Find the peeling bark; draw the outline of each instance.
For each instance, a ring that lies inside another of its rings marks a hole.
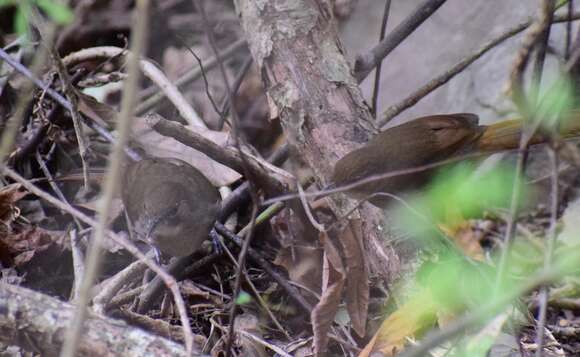
[[[38,353],[43,356],[58,356],[65,336],[65,331],[69,324],[75,311],[73,306],[46,295],[38,293],[28,289],[0,282],[0,343],[7,345],[16,345],[28,351]],[[185,356],[185,350],[181,345],[166,339],[152,335],[141,329],[129,326],[123,321],[92,316],[87,319],[77,356]]]
[[[331,9],[327,2],[320,0],[237,0],[235,3],[253,56],[259,68],[267,92],[272,114],[279,116],[289,142],[313,170],[315,177],[322,186],[327,184],[336,161],[344,155],[367,141],[374,131],[370,114],[357,83],[343,54],[343,50],[337,35]],[[383,212],[367,204],[354,213],[353,218],[361,217],[364,248],[360,247],[372,272],[387,280],[391,280],[399,274],[399,256],[391,245],[388,227],[381,226]],[[343,216],[354,203],[341,195],[336,195],[330,198],[332,208],[337,217]]]

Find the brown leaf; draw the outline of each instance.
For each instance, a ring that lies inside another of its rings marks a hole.
[[[11,184],[0,189],[0,223],[8,227],[14,219],[17,211],[15,205],[15,204],[29,193],[26,191],[20,191],[21,184]]]
[[[366,324],[368,313],[369,294],[368,269],[364,253],[362,235],[361,219],[351,219],[349,223],[340,234],[340,241],[343,245],[347,268],[347,281],[346,298],[347,308],[352,324],[353,329],[361,337],[365,336]]]
[[[145,151],[147,155],[155,157],[176,158],[183,160],[199,170],[217,187],[229,185],[239,179],[241,175],[228,167],[217,162],[200,152],[179,142],[172,138],[163,136],[153,130],[142,120],[139,118],[133,122],[133,138]],[[223,146],[228,146],[229,134],[210,130],[206,130],[202,132],[206,138],[213,141],[217,144]],[[193,130],[198,131],[193,128],[189,127]]]
[[[281,246],[275,259],[274,264],[284,267],[288,273],[291,280],[319,294],[321,290],[323,255],[323,249],[319,246],[317,235],[313,237],[304,225],[302,221],[292,210],[288,209],[283,211],[271,220],[271,225],[279,241]],[[318,301],[313,295],[308,293],[303,295],[310,303],[314,304]]]
[[[78,99],[78,111],[104,128],[108,128],[112,126],[116,123],[116,118],[118,114],[116,110],[109,106],[100,102],[92,96],[86,94],[79,91],[74,91]]]
[[[16,256],[14,260],[15,266],[21,266],[24,264],[29,262],[37,253],[45,251],[54,246],[61,248],[66,248],[68,240],[63,239],[63,233],[61,232],[50,231],[37,227],[32,227],[18,234],[7,235],[1,239],[11,253]]]
[[[341,298],[343,288],[345,283],[346,275],[342,260],[337,249],[325,233],[321,233],[320,238],[323,243],[324,249],[323,272],[323,292],[320,300],[311,313],[311,319],[313,327],[314,339],[314,350],[316,356],[320,356],[325,355],[328,342],[328,333],[337,311]]]

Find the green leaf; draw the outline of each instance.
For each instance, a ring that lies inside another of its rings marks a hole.
[[[14,5],[16,4],[16,0],[0,0],[0,7],[2,7]]]
[[[24,35],[27,34],[28,28],[28,20],[25,11],[22,7],[18,7],[15,16],[14,28],[16,33],[20,35]]]
[[[427,288],[431,291],[435,303],[446,311],[451,312],[455,312],[474,307],[490,301],[492,297],[493,285],[495,278],[495,270],[486,264],[468,261],[462,256],[451,251],[446,252],[442,252],[435,261],[430,261],[423,264],[417,273],[418,283]]]
[[[70,23],[73,19],[74,15],[70,8],[55,1],[47,0],[35,0],[36,4],[55,22],[59,24],[66,24]]]
[[[536,115],[537,119],[542,121],[542,126],[548,129],[552,129],[556,123],[556,121],[561,119],[561,115],[571,109],[573,105],[573,87],[569,79],[564,77],[565,78],[558,79],[551,87],[549,91],[545,93],[539,102],[536,111]]]
[[[244,305],[250,303],[252,299],[250,295],[247,293],[243,291],[242,290],[236,299],[235,303],[238,305]]]
[[[427,191],[408,202],[413,209],[403,206],[398,209],[395,222],[403,229],[415,237],[432,244],[437,225],[444,225],[448,227],[453,227],[469,218],[478,218],[491,209],[500,207],[507,208],[511,200],[511,194],[514,181],[514,170],[510,168],[501,166],[487,172],[475,174],[475,165],[468,163],[462,163],[450,169],[442,170],[428,187]],[[520,196],[524,200],[526,192],[522,192]]]
[[[428,194],[429,206],[439,223],[453,224],[458,219],[480,217],[486,209],[499,207],[509,207],[514,180],[514,169],[500,166],[482,173],[475,173],[475,166],[465,162],[449,170],[442,171],[435,179]]]

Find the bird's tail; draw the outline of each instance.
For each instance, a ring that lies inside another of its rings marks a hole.
[[[487,126],[477,143],[477,149],[481,152],[491,152],[515,149],[519,147],[519,143],[522,132],[523,119],[513,119],[511,120],[506,120]],[[559,132],[563,138],[567,138],[580,137],[580,110],[576,109],[564,113],[561,118]],[[544,143],[548,140],[548,136],[540,130],[531,138],[530,143],[531,145]]]

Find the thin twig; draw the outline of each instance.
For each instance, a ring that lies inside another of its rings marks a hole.
[[[547,24],[537,40],[536,51],[536,55],[532,77],[532,82],[535,87],[539,89],[541,86],[542,77],[549,38],[550,34],[551,25],[553,21],[554,13],[554,0],[543,1],[544,8],[542,13],[545,13],[545,19],[543,19]],[[533,97],[531,102],[536,104],[537,99]]]
[[[68,204],[68,201],[56,183],[48,168],[43,160],[43,159],[37,150],[35,157],[38,164],[41,170],[47,179],[49,184],[53,190],[60,200]],[[73,219],[80,233],[83,228],[78,219],[73,216]]]
[[[245,76],[250,68],[253,61],[253,57],[249,55],[241,66],[232,86],[232,90],[234,95],[236,95]],[[223,99],[221,106],[221,114],[220,119],[217,126],[217,130],[223,130],[223,125],[228,114],[231,108],[227,95]]]
[[[270,263],[266,260],[256,251],[250,248],[248,253],[251,259],[257,264],[288,293],[288,294],[298,305],[306,313],[310,314],[313,308],[291,284],[273,269]],[[244,240],[238,235],[236,235],[231,232],[221,223],[216,223],[214,227],[219,234],[241,247],[243,246]]]
[[[373,93],[372,95],[371,112],[372,117],[376,119],[377,108],[379,89],[380,85],[381,73],[383,59],[380,59],[376,67],[375,73]],[[385,4],[381,26],[379,39],[379,43],[384,39],[388,20],[390,10],[391,0],[385,0]]]
[[[69,234],[71,243],[72,261],[74,276],[74,281],[70,301],[76,301],[80,293],[81,282],[84,275],[85,266],[84,263],[84,256],[81,251],[79,235],[78,235],[76,230],[72,229]],[[76,216],[74,220],[78,220]]]
[[[69,101],[53,89],[46,83],[39,79],[33,72],[14,60],[0,47],[0,58],[6,61],[11,66],[19,72],[31,80],[33,84],[40,88],[60,105],[68,111],[72,112],[73,106]],[[85,123],[98,133],[98,134],[111,143],[115,141],[112,135],[93,120],[89,120]],[[134,160],[139,160],[140,158],[139,154],[129,147],[125,147],[124,149],[127,155]],[[3,144],[8,142],[2,141]],[[42,130],[38,133],[41,134]]]
[[[125,84],[121,106],[121,112],[118,119],[118,140],[113,146],[109,161],[108,173],[105,178],[102,194],[102,201],[98,211],[98,224],[89,246],[85,271],[75,313],[71,323],[66,333],[61,353],[62,357],[75,357],[83,329],[83,324],[87,314],[87,308],[90,298],[90,293],[99,270],[101,258],[101,248],[107,229],[107,215],[111,205],[114,191],[120,176],[120,172],[123,149],[128,138],[134,106],[135,94],[139,79],[139,56],[143,51],[147,34],[148,10],[149,0],[138,0],[136,4],[136,20],[132,29],[133,39],[131,46],[132,54],[129,60],[128,69],[128,78]],[[189,356],[193,347],[193,339],[189,330],[190,336],[185,335],[186,348]]]
[[[568,6],[567,10],[568,20],[566,23],[566,34],[565,41],[564,54],[564,58],[567,62],[570,56],[570,51],[572,32],[572,15],[574,11],[574,1],[572,0],[568,0]]]
[[[185,121],[189,124],[193,126],[205,127],[205,123],[201,119],[198,114],[180,92],[176,86],[172,83],[158,67],[149,60],[142,58],[139,62],[143,74],[156,84],[171,101]],[[119,56],[122,54],[126,56],[132,54],[123,48],[111,46],[103,46],[84,49],[70,54],[63,58],[63,62],[68,66],[84,61],[99,58],[109,58],[115,56]]]
[[[259,292],[255,285],[250,278],[248,274],[246,269],[243,269],[242,272],[244,279],[249,286],[259,304],[269,317],[278,330],[284,334],[288,341],[293,340],[288,333],[280,323],[266,303]],[[236,259],[226,245],[221,241],[222,248],[225,252],[227,257],[231,260],[237,270],[238,266]],[[234,305],[237,302],[233,301]]]
[[[531,48],[540,40],[548,40],[541,37],[547,27],[551,25],[550,18],[550,13],[553,12],[553,0],[543,0],[540,7],[541,11],[537,20],[530,28],[529,32],[524,40],[514,63],[510,78],[513,100],[525,117],[527,117],[535,124],[531,125],[526,125],[526,120],[523,121],[522,133],[520,139],[519,147],[512,190],[510,209],[503,248],[498,266],[495,294],[499,294],[504,283],[508,268],[512,247],[514,242],[520,203],[520,189],[522,178],[528,155],[528,147],[531,139],[537,131],[542,120],[534,120],[535,113],[530,113],[529,102],[524,93],[523,86],[523,73],[530,55]]]
[[[151,113],[146,119],[147,125],[161,135],[171,137],[187,146],[191,147],[202,152],[214,160],[239,172],[244,172],[247,179],[248,177],[248,170],[254,180],[258,182],[269,192],[286,192],[288,184],[294,180],[293,176],[287,172],[270,164],[263,159],[250,154],[245,150],[239,151],[238,147],[233,148],[229,147],[224,147],[219,145],[187,127],[176,122],[167,120],[157,114]]]
[[[78,110],[78,100],[70,79],[66,68],[63,64],[61,59],[54,45],[47,48],[58,72],[62,86],[62,89],[72,106],[72,110],[70,112],[74,130],[78,145],[83,175],[83,189],[88,191],[89,177],[87,161],[89,151],[82,128],[80,117]],[[31,12],[31,17],[39,28],[44,22],[39,12],[35,7]],[[39,31],[41,38],[45,38],[43,32]]]
[[[398,103],[391,106],[381,114],[381,118],[377,125],[381,128],[393,118],[405,110],[413,106],[430,93],[446,83],[486,53],[504,41],[528,28],[533,22],[531,19],[508,30],[497,37],[491,40],[482,46],[472,54],[466,57],[438,76],[434,78],[406,98]],[[569,19],[576,20],[580,20],[580,13],[575,13],[571,16],[554,16],[554,23],[565,22]]]
[[[135,111],[136,115],[142,115],[150,110],[165,98],[165,93],[161,91],[157,88],[153,88],[152,92],[147,90],[140,95],[139,104]],[[216,66],[219,58],[227,58],[237,51],[247,46],[245,39],[240,39],[227,47],[216,56],[212,57],[205,62],[205,70],[209,71]],[[201,68],[196,67],[186,73],[177,80],[175,82],[175,86],[178,88],[200,77],[201,75]]]
[[[51,50],[51,55],[57,67],[63,88],[65,94],[72,106],[72,110],[70,112],[74,130],[77,140],[81,162],[84,184],[83,189],[88,192],[89,188],[89,178],[88,163],[87,165],[89,151],[81,123],[81,117],[78,110],[78,99],[67,72],[67,70],[54,47]]]
[[[243,166],[245,176],[250,184],[249,188],[253,204],[251,213],[250,228],[245,237],[244,243],[238,257],[238,266],[236,270],[236,277],[234,285],[234,299],[236,299],[241,289],[242,272],[245,267],[246,258],[250,243],[253,237],[255,222],[258,210],[259,200],[256,190],[253,184],[253,177],[249,168],[249,164],[245,154],[242,150],[240,142],[241,134],[239,128],[239,119],[235,110],[231,110],[232,118],[232,127],[234,135],[234,144],[240,155]],[[206,14],[204,6],[195,0],[192,0],[195,8],[199,11],[203,21],[205,30],[211,47],[218,60],[218,64],[227,93],[231,108],[234,108],[234,96],[228,81],[223,61],[219,58],[218,53],[217,46],[212,29]],[[231,349],[234,340],[235,322],[235,318],[237,310],[237,304],[233,303],[229,315],[230,328],[229,326],[229,333],[225,347],[226,357],[231,357]]]
[[[542,3],[542,21],[545,21],[543,30],[539,37],[536,47],[536,58],[532,75],[532,83],[538,89],[533,94],[532,103],[537,106],[537,97],[541,84],[547,46],[548,44],[555,3],[555,0],[544,0]],[[540,298],[542,303],[540,307],[536,338],[537,349],[536,350],[536,357],[543,357],[544,333],[544,329],[547,311],[548,287],[544,286],[540,290]],[[553,171],[553,175],[552,190],[551,194],[557,196],[552,196],[552,200],[551,225],[555,225],[557,213],[558,196],[558,181],[557,158],[554,157],[555,153],[550,149],[550,161],[552,165],[556,164],[556,168],[552,167]],[[545,264],[549,266],[551,263],[553,252],[553,246],[550,245],[548,250],[545,255]],[[552,237],[549,237],[549,241],[552,242]],[[555,201],[556,207],[552,207]]]
[[[143,274],[147,267],[145,263],[141,261],[136,261],[131,264],[104,282],[100,284],[99,292],[93,299],[93,304],[95,312],[104,315],[109,308],[111,300],[122,288]]]
[[[548,151],[551,169],[551,190],[550,225],[547,240],[547,246],[544,258],[544,269],[550,269],[554,257],[554,253],[557,237],[557,224],[559,201],[559,189],[558,152],[555,148],[551,147]],[[549,287],[544,285],[540,290],[539,297],[539,308],[536,341],[537,348],[536,353],[536,357],[541,357],[543,352],[544,340],[544,330],[546,321],[548,300],[549,300]]]
[[[54,39],[55,31],[55,24],[49,23],[44,30],[45,36],[45,41],[44,46],[40,45],[33,60],[30,70],[14,60],[0,47],[0,58],[16,69],[22,69],[21,73],[28,73],[27,77],[33,81],[31,82],[25,81],[21,89],[21,93],[16,104],[14,114],[9,118],[3,131],[0,143],[0,168],[4,165],[4,161],[12,148],[16,139],[16,136],[22,124],[27,109],[29,104],[33,98],[35,80],[41,72],[47,57],[47,49],[51,46]]]
[[[209,85],[205,69],[201,59],[195,52],[192,48],[185,44],[181,37],[175,34],[175,38],[190,52],[197,62],[200,69],[202,78],[204,83],[204,88],[206,95],[212,106],[217,115],[221,117],[223,113],[219,110],[215,101],[209,90]]]
[[[329,195],[349,191],[363,185],[388,178],[416,173],[455,163],[469,159],[474,159],[484,157],[489,155],[489,153],[479,152],[476,152],[467,154],[428,164],[405,169],[398,170],[367,176],[358,180],[341,186],[328,188],[316,191],[305,193],[304,196],[307,197],[321,198]],[[297,193],[292,193],[274,197],[264,201],[261,205],[269,205],[276,202],[282,202],[295,199],[300,197]],[[504,150],[509,152],[514,150]]]
[[[238,258],[238,265],[236,271],[236,278],[234,284],[234,290],[233,294],[235,300],[241,292],[242,273],[245,266],[251,240],[253,236],[255,225],[255,219],[257,215],[258,207],[254,200],[252,207],[250,226],[250,229],[246,235],[241,248]],[[237,313],[237,303],[233,303],[229,313],[229,319],[230,325],[225,350],[226,348],[226,357],[231,356],[231,350],[235,337],[235,321]]]
[[[285,351],[273,344],[267,342],[261,338],[243,330],[239,330],[238,333],[255,342],[266,347],[274,352],[278,355],[282,357],[293,357]]]
[[[510,95],[513,102],[526,117],[530,116],[530,112],[535,106],[535,94],[533,98],[527,98],[524,89],[524,72],[528,64],[533,49],[542,41],[546,40],[545,36],[547,28],[551,26],[551,22],[554,9],[554,0],[541,0],[538,17],[529,27],[516,56],[511,68],[506,92]],[[539,73],[536,68],[534,76]]]
[[[442,5],[447,1],[445,0],[423,0],[423,2],[417,6],[411,14],[406,18],[382,41],[370,51],[357,57],[354,67],[354,77],[361,83],[373,69],[393,50],[422,24],[427,19]]]
[[[301,205],[302,205],[305,214],[311,224],[317,231],[322,233],[327,231],[323,225],[316,221],[309,206],[307,201],[306,200],[304,189],[303,189],[301,184],[297,179],[296,184],[298,193]]]
[[[48,48],[49,53],[55,65],[61,81],[63,92],[71,104],[72,108],[70,112],[74,130],[78,145],[83,175],[83,190],[88,191],[89,187],[89,174],[87,161],[89,152],[85,137],[82,128],[80,115],[78,109],[78,99],[66,68],[63,63],[54,45]],[[44,22],[38,10],[35,7],[31,13],[31,17],[38,27]],[[40,31],[41,38],[44,38],[44,34]]]
[[[183,258],[177,259],[168,266],[167,269],[168,273],[175,277],[176,280],[180,280],[185,276],[191,275],[197,270],[214,263],[217,259],[221,257],[223,253],[214,253],[199,259],[193,260],[193,255],[189,256],[188,259]],[[139,303],[137,307],[137,313],[144,313],[150,309],[159,299],[165,290],[166,285],[161,277],[157,276],[146,285],[139,297]]]

